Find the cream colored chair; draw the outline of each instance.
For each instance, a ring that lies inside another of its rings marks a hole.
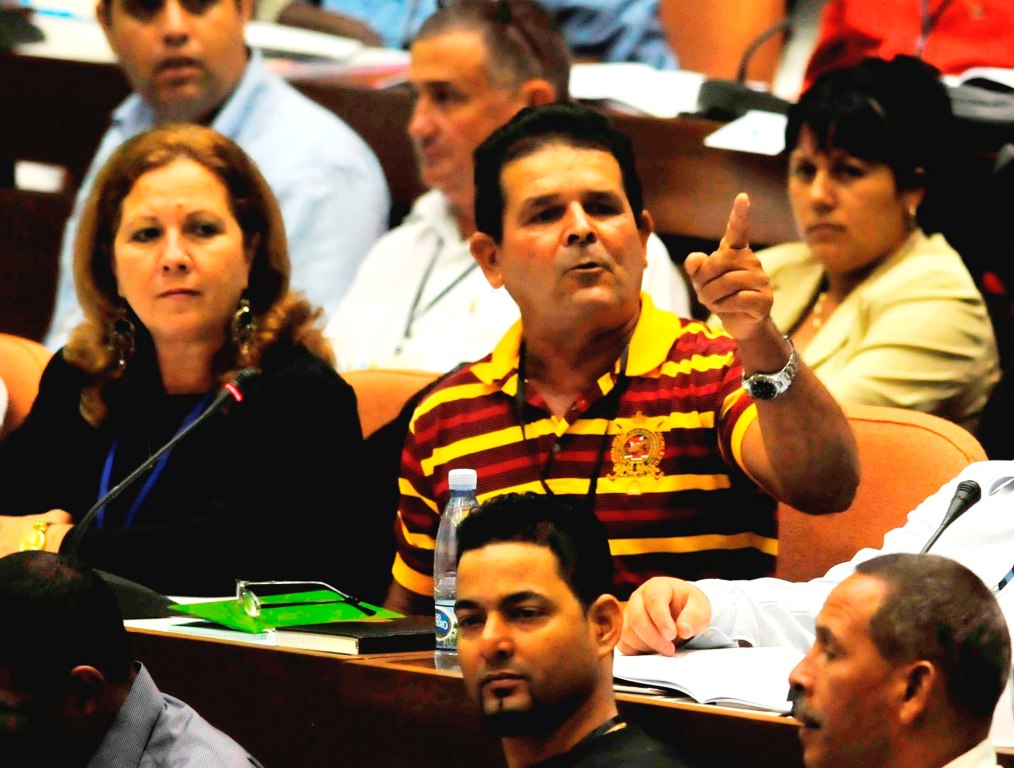
[[[986,453],[973,435],[955,424],[940,417],[900,408],[864,405],[849,405],[844,408],[857,440],[860,465],[860,483],[853,504],[844,512],[817,516],[804,514],[785,504],[778,505],[779,549],[775,575],[791,581],[804,581],[824,574],[830,566],[849,560],[862,547],[879,547],[886,532],[904,524],[908,513],[970,463],[986,459]]]
[[[369,437],[381,427],[394,420],[411,397],[436,379],[440,374],[435,372],[405,369],[368,369],[342,372],[342,376],[355,390],[364,437]]]

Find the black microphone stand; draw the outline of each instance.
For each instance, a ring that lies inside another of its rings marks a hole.
[[[758,48],[774,36],[784,31],[791,32],[793,23],[788,19],[782,19],[769,26],[750,42],[741,60],[735,80],[719,79],[708,79],[701,86],[699,94],[697,114],[703,117],[725,121],[740,117],[750,110],[759,110],[786,114],[790,106],[789,102],[769,92],[755,90],[746,84],[748,64]]]
[[[95,503],[67,535],[66,546],[61,547],[61,554],[72,559],[78,559],[78,553],[85,534],[100,511],[153,467],[158,460],[229,402],[241,402],[245,395],[244,387],[260,373],[254,369],[244,369],[230,382],[225,385],[222,390],[201,414],[149,457]],[[123,618],[159,618],[172,615],[168,610],[171,600],[145,586],[122,577],[96,569],[97,573],[112,589],[118,601]]]

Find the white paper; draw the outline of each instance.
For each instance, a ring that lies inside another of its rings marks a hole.
[[[170,634],[228,640],[247,644],[267,646],[277,646],[277,640],[273,631],[250,633],[230,629],[223,626],[217,626],[210,622],[206,622],[194,616],[182,615],[172,617],[149,619],[125,619],[124,624],[126,628],[145,629]]]
[[[569,88],[573,98],[585,100],[607,100],[625,104],[644,114],[664,118],[672,118],[682,113],[694,113],[697,109],[698,95],[705,75],[683,70],[659,70],[642,63],[622,62],[618,63],[575,63],[571,69]]]
[[[756,153],[772,156],[777,155],[784,150],[784,135],[788,116],[778,113],[756,110],[750,110],[741,117],[722,126],[704,139],[705,146],[714,148]]]
[[[36,10],[30,21],[43,32],[44,38],[41,42],[20,45],[13,48],[18,54],[54,58],[64,58],[97,63],[116,63],[116,58],[93,14],[89,16],[64,15],[46,10]]]
[[[941,78],[946,84],[954,86],[962,84],[974,79],[985,79],[1005,86],[1014,90],[1014,68],[982,67],[973,67],[963,72],[959,75],[945,75]]]
[[[245,38],[248,45],[262,50],[267,54],[282,55],[312,56],[337,61],[347,62],[352,60],[364,46],[360,41],[348,38],[290,26],[258,21],[249,21],[245,28]]]

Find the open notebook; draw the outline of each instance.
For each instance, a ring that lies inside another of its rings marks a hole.
[[[667,657],[655,654],[635,656],[626,656],[617,652],[614,658],[614,680],[636,684],[688,696],[700,703],[726,705],[788,714],[790,710],[788,674],[804,655],[800,651],[784,647],[738,648],[678,650],[675,656]]]

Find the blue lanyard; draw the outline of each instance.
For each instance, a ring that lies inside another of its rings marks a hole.
[[[130,527],[134,521],[144,502],[158,479],[170,457],[172,450],[163,454],[156,463],[147,479],[130,507],[122,527]],[[121,438],[117,437],[112,442],[106,458],[101,477],[98,498],[102,498],[109,492],[111,475],[116,452]],[[176,432],[174,437],[185,429],[196,420],[213,398],[213,393],[208,393],[187,413]],[[97,512],[95,523],[98,528],[104,528],[104,520],[105,506]]]

